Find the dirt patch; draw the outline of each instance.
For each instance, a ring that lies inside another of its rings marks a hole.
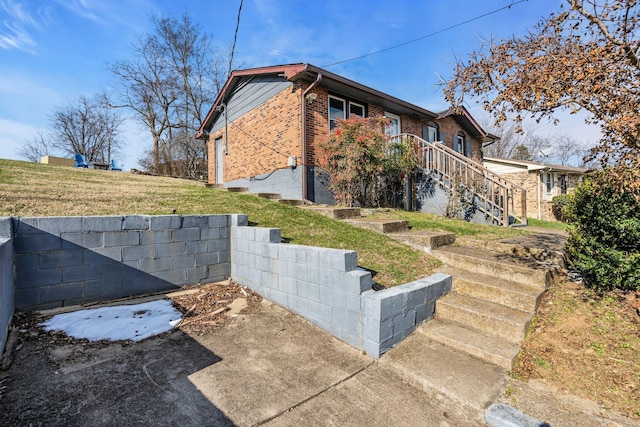
[[[597,402],[603,408],[616,410],[636,420],[640,420],[640,315],[638,311],[640,304],[640,293],[613,293],[605,295],[598,295],[586,289],[580,284],[563,278],[557,281],[548,291],[539,308],[514,370],[515,376],[524,379],[543,379],[559,389]]]

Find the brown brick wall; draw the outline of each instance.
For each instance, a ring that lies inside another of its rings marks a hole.
[[[224,165],[223,177],[225,182],[238,179],[251,177],[271,172],[278,169],[287,168],[288,156],[296,156],[300,162],[302,152],[300,145],[301,137],[300,102],[301,90],[296,85],[284,90],[261,105],[228,124],[228,152],[223,161]],[[215,138],[224,137],[224,128],[210,135],[208,145],[209,165],[209,182],[215,183]]]
[[[446,141],[443,141],[446,146],[453,149],[453,136],[458,134],[461,130],[465,134],[465,138],[471,141],[472,159],[482,163],[482,141],[479,140],[470,136],[469,133],[463,130],[453,116],[449,116],[435,121],[438,125],[440,131],[445,133],[445,137]]]

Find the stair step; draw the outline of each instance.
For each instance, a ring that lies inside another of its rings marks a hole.
[[[246,193],[248,192],[248,188],[246,187],[228,187],[225,189],[229,192],[240,193]]]
[[[278,203],[280,203],[291,206],[301,206],[304,204],[302,200],[292,199],[280,199],[279,198]]]
[[[394,372],[411,385],[425,392],[428,396],[427,400],[434,399],[439,401],[452,403],[458,407],[478,413],[481,417],[487,407],[497,399],[507,385],[508,380],[506,375],[501,368],[474,357],[464,352],[442,344],[428,338],[424,334],[414,333],[383,355],[379,360],[379,365]]]
[[[263,198],[274,200],[277,199],[281,199],[281,195],[278,193],[272,193],[260,192],[255,194],[258,195],[256,196]]]
[[[501,367],[507,371],[512,369],[513,363],[520,350],[520,346],[502,339],[493,335],[485,333],[474,328],[469,328],[455,322],[451,322],[439,319],[434,319],[425,323],[418,327],[417,331],[435,341],[462,351],[470,355]]]
[[[524,259],[501,253],[481,249],[457,246],[451,246],[438,249],[431,252],[434,256],[450,266],[478,273],[501,278],[537,287],[542,291],[551,284],[553,278],[552,265],[544,265],[532,259]]]
[[[373,230],[384,234],[389,233],[403,232],[408,230],[408,221],[396,220],[373,219],[365,218],[359,218],[357,219],[347,219],[346,222],[357,227]]]
[[[206,183],[205,186],[207,188],[211,188],[222,189],[224,187],[223,184],[211,183]]]
[[[339,219],[339,220],[351,218],[359,218],[361,215],[360,208],[334,207],[315,206],[307,208],[321,214],[329,217],[335,219]]]
[[[457,236],[453,233],[430,231],[423,230],[421,231],[410,231],[391,233],[388,235],[395,240],[419,250],[429,252],[433,249],[454,244]]]
[[[469,237],[462,237],[457,239],[458,243],[463,246],[472,247],[480,249],[489,249],[496,252],[500,252],[523,258],[532,258],[544,263],[548,263],[563,266],[565,262],[565,254],[564,250],[566,242],[566,237],[561,235],[539,234],[535,234],[521,237],[490,241],[486,241]]]
[[[455,292],[477,298],[514,308],[531,313],[534,313],[542,298],[544,292],[535,287],[505,279],[459,269],[451,267],[443,267],[438,269],[438,272],[451,275],[453,279],[453,288]]]
[[[438,300],[436,307],[436,315],[438,319],[456,322],[462,325],[468,326],[504,339],[518,345],[524,338],[531,318],[531,314],[523,311],[453,292],[446,295]]]

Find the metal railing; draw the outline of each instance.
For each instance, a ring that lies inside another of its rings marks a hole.
[[[422,169],[431,172],[441,185],[451,193],[453,204],[457,201],[456,193],[462,189],[469,191],[477,198],[476,208],[483,212],[489,221],[498,225],[507,226],[514,224],[527,225],[526,206],[526,189],[500,176],[486,168],[479,163],[447,147],[441,142],[429,142],[415,135],[403,133],[392,138],[392,142],[408,141],[416,148]]]

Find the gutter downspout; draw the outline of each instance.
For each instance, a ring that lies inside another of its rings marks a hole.
[[[302,165],[302,199],[304,203],[312,203],[307,198],[307,185],[308,187],[307,178],[307,158],[306,135],[306,95],[319,84],[323,77],[321,73],[318,73],[316,80],[302,93],[301,105],[302,145],[302,157],[301,161]]]

